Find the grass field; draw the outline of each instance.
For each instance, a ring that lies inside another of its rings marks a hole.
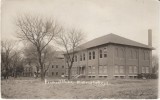
[[[146,80],[130,79],[126,79],[106,80],[99,80],[107,85],[103,86],[101,86],[93,84],[94,85],[88,84],[68,84],[64,83],[58,84],[46,84],[38,79],[28,78],[17,78],[19,79],[14,80],[16,79],[2,80],[1,83],[1,94],[2,98],[27,99],[42,98],[46,98],[59,99],[57,98],[66,99],[77,99],[75,98],[84,99],[103,99],[107,98],[122,99],[129,99],[127,98],[134,99],[156,99],[158,96],[158,80]],[[56,81],[58,80],[52,79],[49,80],[52,81]],[[88,81],[86,82],[92,82],[90,81],[86,80]],[[98,80],[93,80],[96,81]]]

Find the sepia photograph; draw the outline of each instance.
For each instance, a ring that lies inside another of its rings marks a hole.
[[[159,60],[160,20],[160,0],[1,0],[1,99],[159,99]]]

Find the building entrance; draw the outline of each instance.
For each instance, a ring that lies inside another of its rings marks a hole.
[[[85,68],[87,67],[83,66],[79,66],[77,70],[78,70],[78,74],[81,75],[85,75]]]

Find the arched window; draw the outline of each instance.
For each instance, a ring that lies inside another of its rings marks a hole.
[[[138,50],[136,50],[136,59],[138,59]]]
[[[115,56],[118,57],[118,48],[115,48]]]
[[[89,60],[91,60],[91,52],[89,52]]]
[[[146,51],[145,54],[145,60],[149,60],[149,56],[150,56],[148,51]]]
[[[85,53],[83,53],[83,60],[85,60]]]
[[[145,51],[143,50],[142,56],[145,61]]]
[[[107,48],[104,48],[103,53],[104,51],[104,56],[106,59],[107,55]]]
[[[93,59],[95,59],[95,51],[92,52],[93,55]]]
[[[119,48],[119,56],[120,58],[124,58],[124,52],[123,48]]]
[[[82,54],[80,54],[80,61],[82,61]]]
[[[129,58],[130,57],[131,60],[133,57],[133,52],[131,48],[130,50],[129,56],[130,54]]]
[[[132,53],[133,57],[132,55],[133,59],[137,59],[137,50],[132,50]]]

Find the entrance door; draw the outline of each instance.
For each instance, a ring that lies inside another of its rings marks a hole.
[[[80,75],[84,75],[85,73],[85,66],[81,66],[79,67],[78,68],[78,74]]]

